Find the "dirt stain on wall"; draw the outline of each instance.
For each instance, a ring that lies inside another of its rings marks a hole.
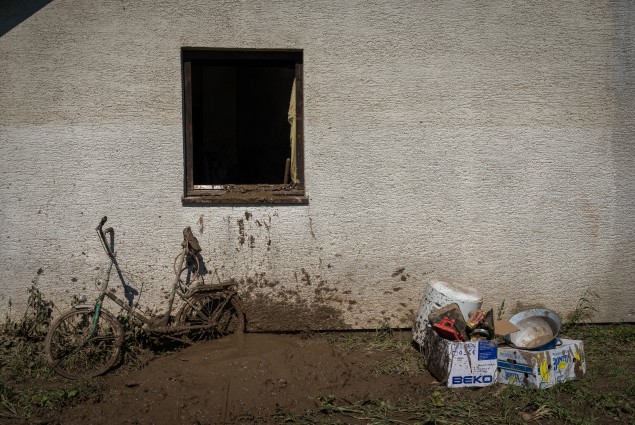
[[[199,227],[199,232],[202,236],[203,235],[205,228],[204,220],[204,216],[205,215],[201,214],[197,222],[197,223]]]
[[[340,329],[348,329],[353,326],[345,323],[343,316],[345,309],[343,305],[345,301],[338,293],[338,289],[316,276],[313,279],[315,298],[307,299],[308,294],[303,291],[300,282],[306,283],[311,278],[306,270],[301,270],[301,281],[297,284],[288,286],[278,280],[270,280],[265,272],[256,273],[252,276],[230,281],[238,287],[246,316],[246,327],[248,331],[258,332],[263,331],[329,330]],[[357,302],[352,300],[349,306],[349,311]],[[333,307],[334,303],[339,303],[340,308]]]
[[[307,284],[308,285],[312,285],[310,276],[307,271],[303,268],[301,270],[302,276],[301,280]]]
[[[580,207],[585,219],[585,223],[588,229],[589,235],[591,238],[593,246],[597,246],[600,236],[600,230],[601,218],[600,214],[593,204],[586,198],[582,198],[581,207]]]
[[[245,231],[244,220],[240,218],[237,222],[239,230],[238,235],[238,241],[241,246],[243,246],[245,242]]]
[[[394,271],[391,275],[391,277],[396,277],[400,275],[405,271],[405,267],[401,267]]]
[[[285,301],[263,294],[256,294],[243,300],[246,313],[247,331],[286,331],[302,329],[308,330],[348,329],[352,327],[343,320],[341,311],[325,304],[317,303],[310,303],[305,300],[297,299]]]

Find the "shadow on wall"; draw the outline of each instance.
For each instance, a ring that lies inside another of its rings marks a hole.
[[[0,0],[0,37],[7,33],[21,23],[37,12],[53,0]]]

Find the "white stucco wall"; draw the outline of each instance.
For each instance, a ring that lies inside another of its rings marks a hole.
[[[93,229],[103,214],[118,232],[118,255],[124,269],[134,274],[133,283],[145,282],[140,305],[159,309],[172,279],[171,261],[178,251],[182,227],[192,226],[201,243],[208,267],[222,279],[235,279],[246,303],[249,329],[373,328],[387,321],[391,326],[410,327],[427,279],[433,274],[450,276],[479,290],[492,308],[505,301],[508,313],[538,303],[567,316],[587,289],[598,292],[596,321],[635,321],[635,4],[629,1],[511,2],[343,1],[113,1],[54,0],[0,38],[0,317],[22,314],[29,286],[41,267],[37,285],[63,311],[74,293],[90,293],[106,260]],[[181,46],[304,49],[306,186],[309,206],[181,206],[183,164],[180,52]],[[254,244],[240,244],[239,220]]]

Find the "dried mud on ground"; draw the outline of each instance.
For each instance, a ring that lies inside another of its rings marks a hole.
[[[168,424],[172,425],[235,424],[384,424],[401,423],[427,425],[438,424],[626,424],[635,423],[635,365],[631,360],[635,347],[635,324],[574,326],[567,331],[567,337],[582,339],[585,345],[587,376],[582,380],[567,382],[545,390],[535,390],[499,385],[482,388],[450,389],[437,383],[422,366],[421,356],[411,341],[411,333],[384,329],[373,332],[356,332],[289,334],[243,334],[200,343],[168,354],[156,355],[142,368],[135,367],[151,352],[139,346],[127,353],[127,363],[104,376],[88,382],[69,381],[54,375],[41,358],[41,342],[23,337],[0,337],[0,424],[20,425],[29,424]]]
[[[319,336],[264,334],[243,334],[200,343],[173,354],[157,358],[142,369],[121,375],[116,374],[102,378],[107,388],[102,394],[82,404],[67,408],[59,418],[61,424],[165,424],[278,423],[310,410],[318,410],[332,398],[355,401],[363,399],[389,399],[396,395],[416,397],[418,389],[429,386],[434,379],[426,372],[383,373],[382,369],[393,362],[417,369],[417,356],[406,353],[414,365],[407,366],[408,360],[396,357],[394,350],[358,350],[346,352],[350,344],[343,335],[339,341],[331,341]],[[393,336],[408,352],[410,332]]]

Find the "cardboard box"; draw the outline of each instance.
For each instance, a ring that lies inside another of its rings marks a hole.
[[[549,388],[557,383],[583,377],[586,372],[585,355],[582,341],[577,340],[561,339],[562,345],[549,350],[539,351],[531,351],[499,346],[498,353],[498,382],[533,388]]]
[[[492,385],[497,382],[497,350],[498,346],[496,341],[456,342],[447,340],[439,336],[428,323],[426,327],[426,333],[423,346],[420,347],[423,355],[425,365],[432,375],[441,382],[446,383],[448,387],[480,387]]]

